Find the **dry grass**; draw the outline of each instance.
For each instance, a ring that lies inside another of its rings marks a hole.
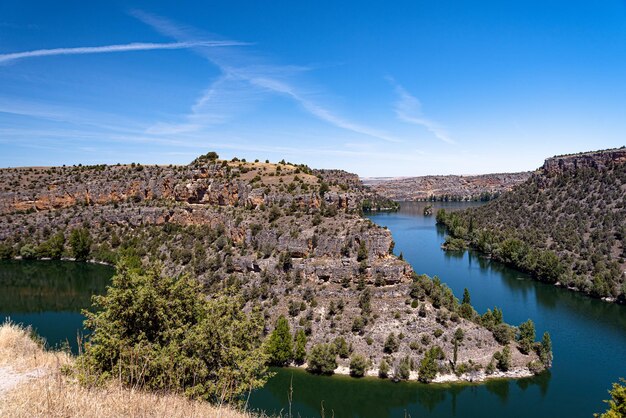
[[[0,392],[0,417],[96,417],[100,418],[117,417],[208,417],[235,418],[253,418],[251,414],[237,411],[227,407],[219,408],[203,402],[189,400],[179,395],[147,393],[122,387],[114,382],[103,388],[87,388],[80,385],[73,379],[63,374],[63,366],[72,366],[73,358],[65,353],[47,352],[29,336],[29,331],[13,324],[6,323],[0,327],[0,379],[4,378],[1,371],[10,371],[13,378],[39,369],[41,377],[26,378],[6,392]]]

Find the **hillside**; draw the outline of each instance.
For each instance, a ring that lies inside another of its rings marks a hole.
[[[490,200],[511,189],[515,186],[524,182],[530,177],[531,173],[527,172],[511,173],[460,176],[454,175],[430,176],[395,178],[376,178],[364,179],[364,184],[368,185],[377,193],[389,199],[396,201],[483,201]]]
[[[365,355],[376,367],[384,357],[392,366],[405,356],[418,359],[433,346],[442,347],[446,360],[440,359],[441,373],[449,372],[454,348],[454,334],[460,327],[465,337],[457,358],[469,372],[485,368],[510,339],[511,332],[490,314],[483,319],[466,304],[461,306],[448,288],[439,281],[416,275],[408,264],[392,255],[393,241],[390,232],[361,217],[362,208],[393,208],[394,204],[363,187],[357,176],[338,170],[313,170],[300,165],[218,160],[208,153],[186,166],[150,166],[134,165],[0,169],[0,257],[89,259],[113,263],[121,254],[144,263],[160,263],[166,275],[189,274],[201,281],[209,294],[227,287],[237,289],[247,302],[247,310],[259,305],[264,314],[268,333],[282,314],[288,318],[292,330],[303,329],[307,335],[307,349],[316,344],[343,340],[351,352]],[[532,360],[537,371],[537,354],[512,350],[512,367],[525,369]],[[391,333],[398,343],[390,350],[383,349]],[[340,358],[339,365],[346,367],[349,359]]]
[[[527,181],[510,192],[483,206],[455,213],[440,213],[437,220],[446,225],[453,239],[446,243],[451,248],[463,247],[465,242],[497,259],[532,273],[537,279],[568,287],[593,296],[626,302],[626,148],[615,149],[548,158],[540,170]]]

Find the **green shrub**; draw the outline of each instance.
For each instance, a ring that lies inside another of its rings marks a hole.
[[[378,376],[383,379],[388,377],[389,373],[390,367],[386,360],[382,359],[379,365],[378,372]]]
[[[271,334],[266,345],[266,350],[269,358],[270,364],[278,366],[283,366],[292,361],[294,355],[293,350],[292,338],[289,327],[289,323],[285,317],[281,315],[278,319],[274,330]]]
[[[303,329],[299,329],[295,335],[294,352],[294,359],[295,363],[300,365],[304,363],[306,359],[306,346],[307,340],[305,332]]]
[[[311,348],[307,361],[308,364],[307,371],[317,374],[333,374],[337,366],[336,355],[334,347],[332,344],[317,344]]]
[[[513,336],[513,331],[509,325],[502,323],[494,327],[492,332],[494,337],[499,344],[504,345],[508,344],[512,340]]]
[[[519,342],[520,351],[525,354],[527,354],[532,350],[535,340],[535,336],[536,336],[534,323],[530,318],[527,321],[521,324],[518,329],[518,333],[517,338]]]
[[[92,331],[85,344],[84,353],[78,360],[81,380],[88,383],[99,382],[114,378],[129,386],[162,391],[183,391],[188,397],[204,399],[213,402],[238,402],[244,393],[262,386],[267,379],[266,356],[262,347],[263,318],[258,309],[247,315],[243,310],[243,301],[239,296],[218,295],[209,300],[201,293],[199,283],[185,276],[174,278],[163,276],[154,268],[146,272],[130,268],[123,262],[119,264],[106,295],[94,297],[95,312],[87,312],[86,327]]]
[[[335,351],[339,356],[341,358],[345,359],[349,357],[350,355],[350,348],[347,343],[345,339],[343,337],[339,336],[334,339],[333,343],[335,350]]]
[[[411,364],[410,358],[407,355],[398,362],[394,371],[394,378],[398,380],[408,380],[410,376]]]
[[[36,259],[38,254],[37,250],[34,246],[34,245],[28,243],[28,244],[23,245],[20,249],[20,256],[25,260],[29,260]]]
[[[394,333],[390,333],[385,341],[383,351],[386,353],[391,354],[395,352],[399,349],[399,342],[396,337]]]
[[[350,375],[353,377],[363,377],[369,367],[369,361],[361,355],[357,354],[353,355],[350,361]]]
[[[72,230],[70,234],[69,241],[70,246],[72,255],[76,260],[84,261],[89,257],[92,240],[89,230],[85,228],[78,228]]]

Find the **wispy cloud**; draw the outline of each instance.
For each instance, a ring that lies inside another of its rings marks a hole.
[[[196,47],[220,47],[249,45],[248,43],[233,41],[187,41],[185,42],[161,43],[135,43],[90,47],[59,48],[49,49],[44,49],[13,53],[0,54],[0,64],[4,64],[21,59],[48,56],[94,54],[132,51],[155,50],[180,49],[184,49]]]
[[[421,111],[422,106],[420,101],[405,90],[402,86],[398,84],[392,79],[388,78],[389,82],[393,85],[395,91],[398,96],[394,109],[398,119],[408,123],[422,126],[440,140],[450,144],[456,143],[449,135],[447,131],[442,125],[425,117]]]
[[[261,93],[269,93],[288,97],[296,103],[305,111],[314,117],[338,128],[389,142],[403,142],[380,130],[346,119],[327,107],[320,104],[303,91],[289,77],[306,69],[302,67],[272,65],[250,54],[228,51],[216,51],[197,47],[197,52],[218,67],[223,74],[203,94],[186,117],[186,121],[178,126],[158,124],[150,129],[150,133],[163,132],[175,132],[200,129],[204,126],[222,122],[229,117],[221,103],[231,105],[248,102]],[[175,24],[165,19],[140,11],[130,13],[162,34],[183,42],[198,36],[194,29]],[[236,113],[236,106],[231,106],[230,110]],[[232,101],[229,97],[236,97]]]

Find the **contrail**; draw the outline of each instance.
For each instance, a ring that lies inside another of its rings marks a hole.
[[[68,55],[90,54],[131,51],[146,50],[181,49],[203,46],[212,47],[220,47],[250,45],[248,43],[233,41],[190,41],[188,42],[160,43],[135,43],[114,45],[91,47],[62,48],[46,49],[4,54],[0,54],[0,63],[5,63],[21,59],[28,58],[45,56]]]

